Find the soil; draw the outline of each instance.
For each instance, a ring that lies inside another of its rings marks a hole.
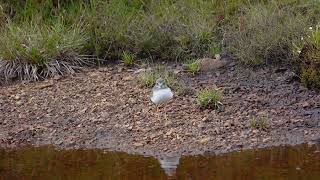
[[[238,67],[233,62],[222,68],[201,73],[194,76],[184,71],[181,65],[177,64],[167,66],[176,73],[178,81],[188,87],[186,93],[175,93],[174,100],[161,107],[158,114],[150,99],[150,89],[141,86],[137,80],[138,72],[142,71],[147,67],[139,66],[128,68],[121,65],[112,65],[96,69],[85,70],[72,76],[54,78],[39,82],[22,82],[0,87],[0,147],[5,148],[15,147],[27,144],[36,145],[53,145],[60,148],[96,148],[150,155],[179,153],[184,154],[217,153],[243,149],[289,144],[297,144],[307,142],[312,143],[318,141],[320,137],[320,96],[318,92],[304,88],[299,82],[295,81],[291,71],[284,69],[263,69],[253,70],[249,68]],[[191,92],[208,87],[216,87],[223,91],[222,104],[219,109],[200,109],[195,96]],[[267,126],[263,129],[256,129],[251,127],[251,117],[258,117],[268,115]],[[166,111],[167,120],[163,117]]]

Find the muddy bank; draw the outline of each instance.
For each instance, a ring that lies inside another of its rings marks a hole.
[[[180,65],[173,65],[169,66],[177,73],[178,80],[188,86],[191,91],[210,86],[216,86],[223,89],[222,107],[218,110],[200,110],[196,102],[195,96],[190,93],[175,95],[174,99],[168,104],[160,109],[160,113],[167,112],[168,122],[157,116],[155,106],[149,101],[150,89],[141,87],[136,79],[137,73],[142,67],[127,68],[117,65],[88,71],[64,78],[59,77],[36,83],[18,83],[14,85],[0,87],[0,147],[13,147],[24,144],[41,145],[52,144],[61,148],[97,148],[122,151],[143,154],[170,154],[174,153],[185,154],[195,154],[207,152],[226,152],[235,150],[284,144],[298,144],[304,142],[312,143],[320,138],[320,97],[319,93],[305,88],[293,80],[290,71],[283,70],[276,72],[270,69],[262,69],[255,71],[231,65],[215,71],[207,72],[194,76],[182,71]],[[266,130],[251,129],[250,118],[261,114],[268,114],[268,124]]]

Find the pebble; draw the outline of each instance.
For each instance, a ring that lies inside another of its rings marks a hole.
[[[134,77],[130,75],[128,75],[124,77],[121,79],[125,81],[130,81],[134,80]]]
[[[306,108],[310,106],[311,105],[307,102],[304,102],[302,105],[303,108]]]
[[[20,100],[21,98],[21,97],[17,95],[15,96],[14,97],[15,100]]]
[[[21,101],[17,101],[16,104],[18,106],[19,106],[23,105],[23,101],[19,100]]]
[[[199,141],[201,144],[205,144],[209,142],[211,139],[210,137],[206,137],[204,138]]]
[[[133,146],[137,147],[141,147],[144,146],[143,143],[136,142],[132,144],[134,145]]]
[[[224,123],[224,127],[231,127],[231,121],[229,120]]]

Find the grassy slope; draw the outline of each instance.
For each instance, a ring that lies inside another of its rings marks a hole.
[[[300,42],[301,37],[308,36],[308,27],[319,23],[320,6],[317,1],[304,0],[267,1],[233,0],[227,1],[214,0],[210,1],[182,0],[165,0],[161,1],[153,0],[88,0],[84,1],[76,0],[43,0],[39,1],[25,0],[0,0],[0,19],[1,23],[0,48],[0,77],[7,80],[15,78],[36,80],[57,74],[71,73],[89,62],[96,63],[96,57],[102,59],[116,59],[121,58],[123,52],[134,54],[137,59],[146,58],[170,60],[182,60],[203,57],[213,57],[215,53],[221,49],[231,54],[242,63],[253,65],[260,65],[272,63],[289,63],[298,57],[296,53],[297,47],[301,50],[307,42]]]

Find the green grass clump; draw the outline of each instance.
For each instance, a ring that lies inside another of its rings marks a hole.
[[[160,78],[160,75],[155,73],[156,72],[150,71],[146,72],[144,72],[138,75],[138,82],[144,86],[148,88],[153,87],[157,79]]]
[[[314,68],[310,67],[311,68],[303,68],[301,74],[301,81],[306,87],[311,88],[320,88],[320,71]]]
[[[57,74],[72,73],[75,69],[79,68],[85,64],[85,57],[80,55],[86,42],[86,37],[79,27],[74,26],[70,27],[67,27],[57,21],[54,25],[48,25],[44,24],[40,25],[28,23],[19,24],[11,23],[1,30],[0,41],[0,75],[8,79],[16,78],[36,80],[43,78],[52,76]]]
[[[194,59],[190,59],[189,61],[188,59],[186,66],[188,71],[192,73],[194,75],[200,72],[201,66],[201,65],[199,61]]]
[[[268,118],[267,116],[262,116],[258,117],[254,117],[250,120],[250,124],[251,128],[256,129],[265,129],[267,128]]]
[[[301,50],[299,54],[299,58],[298,65],[300,67],[301,81],[306,87],[312,88],[316,88],[320,89],[320,27],[318,26],[315,28],[310,27],[310,31],[306,38],[305,37],[304,42]]]
[[[208,51],[208,55],[211,57],[215,57],[217,54],[221,54],[222,50],[221,49],[218,45],[214,44],[210,46]]]
[[[198,103],[199,103],[201,108],[210,108],[217,109],[219,106],[221,98],[221,92],[219,90],[213,89],[205,89],[203,90],[199,90],[201,91],[197,92],[197,97]]]
[[[163,78],[165,81],[168,87],[174,88],[177,82],[176,83],[176,79],[173,73],[165,68],[164,66],[156,66],[154,69],[149,71],[143,72],[142,73],[138,75],[138,82],[144,86],[148,88],[150,88],[154,86],[157,79],[159,78]]]
[[[319,24],[314,28],[316,29],[311,28],[313,27],[309,28],[311,30],[311,34],[310,39],[311,43],[313,44],[318,48],[320,48],[320,24]]]
[[[245,64],[255,66],[269,64],[290,63],[293,55],[291,48],[292,42],[301,38],[304,34],[306,28],[310,22],[310,16],[306,15],[311,7],[310,4],[306,4],[306,11],[297,8],[297,4],[286,5],[286,4],[280,6],[279,3],[273,2],[275,3],[271,3],[256,5],[252,5],[248,7],[248,11],[244,14],[239,16],[238,21],[233,26],[233,31],[230,32],[230,45],[228,48],[231,53],[241,62]]]
[[[134,63],[135,56],[132,54],[128,52],[123,52],[122,59],[122,60],[124,64],[124,65],[128,66],[132,66]]]
[[[53,1],[49,0],[39,1],[33,1],[29,0],[23,1],[14,0],[12,1],[1,1],[2,8],[6,15],[5,23],[0,25],[0,79],[9,80],[16,79],[39,80],[59,74],[60,75],[72,73],[84,66],[95,63],[95,61],[87,50],[87,45],[90,39],[89,35],[87,22],[82,19],[85,13],[85,4],[80,1]]]

